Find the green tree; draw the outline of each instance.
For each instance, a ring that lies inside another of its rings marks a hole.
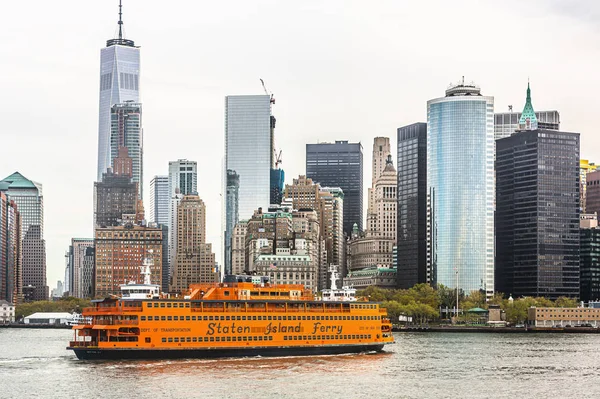
[[[578,306],[579,304],[577,300],[573,298],[570,298],[562,296],[558,298],[557,298],[554,304],[556,306],[554,307],[565,308],[574,308]]]
[[[45,301],[25,302],[17,305],[15,309],[15,317],[17,320],[37,312],[81,312],[83,308],[92,306],[90,300],[71,297],[63,298],[57,301]]]
[[[414,286],[408,290],[408,294],[411,298],[413,300],[418,303],[425,304],[435,309],[439,307],[440,301],[438,294],[434,288],[427,284],[422,283]]]
[[[393,323],[394,323],[398,322],[398,318],[404,311],[404,309],[402,305],[396,301],[384,301],[386,302],[382,302],[381,307],[386,308],[387,310],[388,316]]]
[[[357,292],[357,297],[363,297],[367,298],[371,301],[380,302],[391,300],[393,296],[394,290],[388,290],[384,289],[374,286],[370,286],[365,289]]]

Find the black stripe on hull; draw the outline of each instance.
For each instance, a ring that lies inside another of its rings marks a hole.
[[[214,349],[167,349],[163,350],[157,349],[102,349],[80,348],[68,347],[67,349],[73,350],[78,358],[82,360],[98,360],[143,359],[168,359],[201,358],[240,357],[246,357],[261,356],[265,357],[280,356],[300,356],[357,353],[375,351],[382,351],[384,344],[373,344],[371,345],[318,346],[310,347],[277,347]]]

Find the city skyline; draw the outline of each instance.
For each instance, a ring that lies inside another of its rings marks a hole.
[[[435,54],[436,66],[432,55],[423,54],[422,64],[399,65],[407,51],[417,54],[432,38],[412,38],[410,43],[400,40],[415,24],[404,25],[390,16],[411,15],[404,7],[362,7],[352,2],[331,22],[327,9],[333,5],[304,4],[296,10],[314,23],[307,37],[295,18],[289,19],[290,6],[259,4],[258,22],[274,21],[281,34],[270,36],[271,46],[262,46],[256,55],[253,41],[274,27],[244,19],[250,5],[242,4],[226,11],[219,5],[197,22],[185,14],[175,21],[164,21],[162,4],[129,0],[124,3],[125,38],[133,38],[142,48],[142,76],[145,140],[144,191],[148,193],[149,177],[164,174],[170,159],[198,159],[199,181],[203,182],[201,195],[207,205],[207,241],[213,244],[217,259],[221,265],[221,180],[220,168],[223,144],[223,98],[227,95],[263,93],[258,79],[262,76],[277,98],[277,147],[283,149],[283,166],[289,179],[304,173],[304,145],[308,143],[341,140],[362,143],[365,149],[375,136],[390,136],[395,149],[395,128],[426,119],[426,101],[439,95],[440,89],[463,75],[484,87],[486,95],[495,96],[496,112],[504,112],[511,103],[516,111],[523,107],[522,92],[528,75],[535,93],[535,109],[558,109],[561,113],[561,130],[582,132],[582,158],[597,159],[591,150],[597,142],[594,134],[594,96],[599,84],[585,76],[594,76],[590,60],[600,56],[594,45],[600,34],[592,24],[600,9],[576,16],[577,8],[565,11],[555,2],[541,8],[538,2],[521,6],[537,12],[537,18],[526,18],[527,12],[515,13],[510,3],[492,8],[498,13],[487,30],[493,37],[479,38],[467,36],[468,29],[459,27],[443,41],[461,40],[465,46],[482,48],[480,60],[464,59],[459,51],[441,49]],[[51,286],[64,275],[64,251],[72,237],[91,236],[92,184],[96,175],[98,128],[99,51],[116,30],[117,2],[79,5],[37,3],[32,4],[39,11],[25,24],[9,20],[7,28],[30,46],[25,53],[15,41],[0,40],[15,61],[5,66],[6,76],[3,86],[13,94],[2,100],[7,146],[28,150],[27,160],[21,150],[8,153],[0,162],[0,171],[5,177],[17,170],[44,185],[48,280]],[[515,64],[512,55],[495,67],[495,43],[515,41],[526,35],[535,42],[544,38],[543,25],[550,23],[562,25],[561,36],[551,36],[554,49],[573,64],[548,65],[542,57],[532,57]],[[468,10],[439,3],[439,13],[425,13],[421,5],[410,8],[434,24],[457,13],[484,15],[487,6],[472,5]],[[233,33],[211,43],[203,38],[220,36],[214,29],[226,29],[231,18],[238,24]],[[200,43],[204,49],[201,59],[182,50]],[[70,122],[65,125],[60,119],[65,102],[70,106]],[[515,23],[511,33],[500,27],[509,17]],[[7,4],[7,14],[19,14],[18,3]],[[356,16],[363,14],[355,33],[349,33]],[[248,35],[239,45],[233,41],[241,31]],[[241,73],[236,59],[249,57]],[[483,18],[473,22],[482,28],[491,21]],[[366,161],[363,177],[371,175],[370,166]],[[60,17],[64,24],[58,27],[52,22]],[[175,33],[181,41],[170,47]],[[15,104],[28,101],[28,110]],[[63,179],[66,170],[72,173],[70,179]],[[279,50],[271,58],[272,45]],[[149,196],[145,194],[144,205],[148,207]],[[378,99],[366,105],[365,98]],[[56,162],[48,162],[53,151]],[[65,44],[58,52],[55,43]],[[478,47],[484,41],[489,47]]]

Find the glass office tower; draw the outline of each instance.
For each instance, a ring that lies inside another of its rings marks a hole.
[[[350,143],[346,141],[337,141],[333,143],[306,144],[306,176],[323,187],[340,187],[344,194],[343,215],[344,233],[350,237],[352,233],[353,225],[357,224],[359,231],[363,231],[363,155],[361,143]]]
[[[446,89],[446,96],[428,101],[427,148],[427,175],[428,193],[432,206],[431,212],[433,235],[432,250],[434,254],[433,264],[434,282],[452,288],[458,287],[468,293],[475,290],[483,290],[490,296],[494,290],[494,98],[481,95],[479,87],[463,82]]]
[[[111,150],[110,146],[111,124],[111,109],[114,104],[122,103],[128,101],[139,102],[140,86],[139,82],[140,66],[140,48],[135,46],[134,41],[122,38],[121,30],[118,38],[108,40],[105,48],[101,50],[100,76],[98,142],[98,158],[97,181],[101,181],[102,175],[111,165]],[[118,21],[120,27],[123,21]]]
[[[397,143],[398,147],[397,158],[397,199],[398,203],[397,208],[397,284],[398,288],[407,289],[419,283],[429,283],[431,277],[428,272],[427,249],[427,123],[415,123],[397,129]]]
[[[127,148],[128,157],[132,159],[132,181],[138,184],[138,199],[143,199],[143,140],[142,119],[142,109],[141,104],[130,102],[119,104],[115,104],[111,109],[111,114],[110,159],[112,165],[114,159],[119,156],[119,148],[123,147]]]
[[[273,140],[271,126],[271,95],[237,95],[225,97],[225,169],[237,174],[239,178],[238,205],[239,219],[249,219],[255,210],[261,207],[266,209],[270,202],[270,172],[273,165]],[[231,208],[226,205],[226,209]]]
[[[150,182],[150,193],[149,210],[147,215],[148,221],[163,225],[168,226],[169,222],[170,197],[169,192],[169,176],[160,176],[156,175]]]
[[[580,289],[579,280],[580,267],[579,172],[580,139],[579,134],[552,130],[521,130],[511,136],[497,141],[496,176],[497,193],[496,200],[496,240],[497,244],[496,267],[496,286],[498,291],[518,297],[525,296],[541,296],[552,299],[562,296],[578,298]]]

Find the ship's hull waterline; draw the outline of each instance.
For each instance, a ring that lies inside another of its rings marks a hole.
[[[234,348],[214,348],[199,349],[195,348],[171,349],[121,349],[117,348],[111,349],[105,349],[69,347],[66,349],[72,349],[80,360],[111,360],[134,359],[177,359],[243,357],[254,357],[258,356],[267,357],[329,355],[374,352],[382,352],[384,344],[362,344],[360,345],[337,345],[294,347],[264,347]]]

